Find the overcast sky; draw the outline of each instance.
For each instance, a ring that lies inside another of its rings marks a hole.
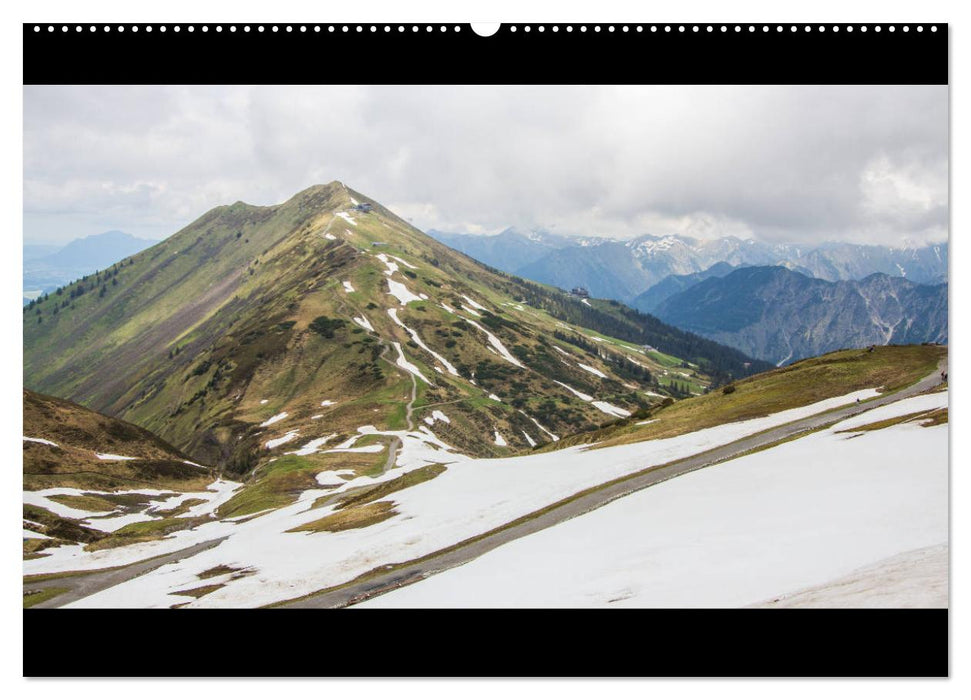
[[[539,87],[453,86],[430,87],[344,86],[262,87],[215,86],[53,87],[24,87],[24,242],[59,242],[116,228],[146,238],[164,238],[213,207],[239,200],[261,205],[278,203],[312,184],[339,180],[393,209],[421,229],[493,233],[510,226],[547,229],[561,233],[623,237],[680,233],[703,237],[734,235],[789,242],[844,240],[892,244],[944,240],[948,224],[948,112],[946,87],[543,86]]]

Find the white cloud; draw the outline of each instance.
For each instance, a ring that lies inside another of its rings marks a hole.
[[[67,239],[112,228],[158,237],[171,233],[214,206],[241,200],[256,204],[276,204],[309,185],[339,179],[395,209],[421,228],[495,232],[507,226],[552,228],[563,233],[621,236],[678,232],[704,237],[730,234],[778,240],[846,239],[878,242],[944,237],[947,225],[947,87],[517,86],[230,86],[30,87],[24,92],[25,230],[27,239]]]
[[[913,161],[900,164],[882,155],[869,163],[861,174],[861,189],[863,196],[863,210],[876,221],[885,221],[891,224],[902,220],[912,227],[928,223],[927,219],[937,220],[937,212],[947,213],[947,162],[930,165]]]

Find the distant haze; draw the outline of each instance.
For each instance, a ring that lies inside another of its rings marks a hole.
[[[507,226],[619,238],[675,233],[707,238],[730,235],[796,243],[834,240],[893,245],[944,241],[948,228],[948,88],[944,86],[29,86],[24,88],[24,242],[57,244],[117,227],[147,239],[164,238],[215,206],[241,200],[254,204],[276,204],[309,185],[338,179],[380,201],[421,228],[470,233],[497,232]]]
[[[49,293],[74,280],[99,270],[103,270],[131,255],[149,247],[158,241],[133,237],[125,232],[114,230],[73,240],[64,247],[52,245],[25,245],[23,253],[23,280],[24,300],[34,298],[44,293]]]

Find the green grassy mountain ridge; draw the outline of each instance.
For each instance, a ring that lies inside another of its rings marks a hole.
[[[229,205],[215,208],[163,242],[46,296],[24,312],[24,384],[33,389],[64,397],[151,430],[198,461],[242,473],[310,437],[332,435],[334,443],[364,425],[403,430],[427,422],[443,440],[470,454],[499,455],[545,443],[557,436],[594,428],[649,406],[668,394],[702,393],[713,377],[738,376],[762,368],[738,352],[685,333],[613,303],[594,300],[584,304],[557,290],[498,273],[429,238],[379,204],[337,182],[306,189],[276,206]],[[665,343],[697,354],[674,356],[665,351]],[[433,417],[446,408],[449,422]]]

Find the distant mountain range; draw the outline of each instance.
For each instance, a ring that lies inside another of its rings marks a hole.
[[[138,238],[121,231],[113,230],[104,233],[76,239],[64,246],[37,244],[23,246],[23,277],[24,303],[44,292],[49,293],[66,284],[79,278],[105,268],[122,259],[154,245],[157,241]]]
[[[736,266],[779,266],[827,281],[862,279],[874,273],[904,277],[921,285],[947,282],[948,248],[946,243],[917,247],[894,247],[845,243],[827,243],[815,246],[767,243],[730,237],[703,240],[682,236],[644,236],[626,241],[604,238],[579,238],[540,231],[525,232],[511,228],[496,236],[466,235],[429,231],[429,235],[489,265],[513,274],[566,289],[579,285],[586,287],[592,296],[610,298],[629,303],[671,275],[692,275],[703,272],[720,263]]]
[[[634,308],[647,313],[653,313],[653,310],[665,300],[711,277],[724,277],[739,268],[724,262],[720,262],[703,271],[684,275],[670,275],[635,298],[631,303]]]
[[[778,266],[740,268],[721,276],[713,275],[661,300],[651,311],[660,318],[678,327],[738,348],[747,354],[781,364],[842,348],[872,345],[936,342],[946,343],[948,339],[947,284],[925,285],[880,273],[871,274],[862,280],[832,282],[813,278]]]
[[[51,244],[25,244],[23,247],[23,261],[26,262],[32,261],[57,253],[63,246]]]
[[[425,232],[431,237],[479,261],[506,272],[513,273],[524,266],[537,261],[562,248],[577,245],[570,237],[556,235],[546,232],[521,232],[516,229],[510,228],[497,235],[468,235],[443,232],[432,229]]]

